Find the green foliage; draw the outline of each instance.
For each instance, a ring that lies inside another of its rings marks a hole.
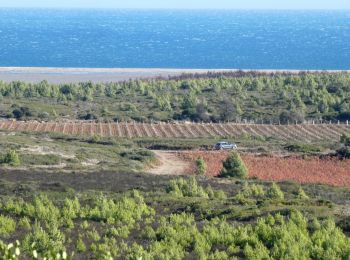
[[[102,137],[98,135],[94,135],[90,138],[89,142],[95,144],[99,144],[100,143],[102,138],[100,138]]]
[[[152,216],[155,214],[153,209],[149,207],[145,204],[144,199],[137,191],[134,191],[131,197],[124,197],[120,200],[116,201],[108,198],[102,194],[96,198],[94,202],[92,207],[84,207],[82,210],[82,215],[89,219],[102,222],[123,226],[131,227],[138,221],[145,217]]]
[[[309,199],[309,197],[301,187],[298,189],[297,197],[298,199],[305,200]]]
[[[187,180],[186,180],[182,178],[171,180],[166,190],[168,194],[169,193],[175,196],[180,197],[200,197],[207,198],[209,197],[207,193],[204,188],[199,185],[194,177],[192,177]]]
[[[345,134],[343,134],[340,139],[341,143],[345,145],[343,146],[350,146],[350,136]]]
[[[336,151],[337,156],[338,156],[343,159],[347,159],[350,158],[350,148],[349,146],[345,146],[340,148]]]
[[[260,199],[264,197],[265,195],[265,191],[263,186],[262,185],[254,184],[248,184],[248,182],[244,182],[244,184],[241,191],[234,197],[236,201],[237,201],[241,204],[249,204],[249,202],[255,202],[252,200],[256,199]]]
[[[248,170],[245,165],[239,154],[236,152],[232,152],[223,163],[223,168],[220,173],[220,177],[228,177],[243,178],[247,178],[248,176]]]
[[[100,240],[101,238],[97,230],[93,229],[93,230],[87,232],[87,236],[93,241],[96,242]]]
[[[31,232],[24,237],[23,243],[23,247],[26,252],[31,252],[34,250],[40,254],[45,255],[47,254],[58,253],[63,250],[65,250],[64,244],[65,242],[65,237],[63,233],[55,226],[50,226],[46,231],[39,223],[35,223]]]
[[[284,198],[284,194],[280,188],[276,183],[272,183],[272,185],[269,190],[268,189],[267,195],[270,199],[283,200]]]
[[[322,152],[322,147],[316,145],[310,144],[293,144],[286,146],[285,149],[292,152],[307,153],[313,153]]]
[[[0,97],[2,101],[4,116],[20,119],[53,119],[62,114],[67,115],[72,119],[80,118],[85,120],[106,119],[112,120],[115,115],[124,120],[137,119],[141,121],[162,120],[167,121],[173,119],[215,122],[219,121],[248,119],[270,121],[286,123],[302,122],[306,119],[349,120],[349,94],[350,76],[346,73],[328,73],[278,74],[270,75],[253,72],[246,73],[240,72],[227,72],[201,75],[182,75],[175,79],[137,80],[99,84],[88,82],[56,85],[47,83],[1,82],[0,87]],[[77,115],[74,108],[75,104],[79,105],[83,111]]]
[[[200,158],[197,158],[196,162],[197,170],[197,174],[200,175],[205,175],[207,168],[207,167],[206,163],[203,157],[198,157]]]
[[[339,157],[342,158],[350,158],[350,136],[343,134],[340,140],[343,145],[343,147],[339,148],[336,152]]]
[[[350,240],[340,229],[336,227],[334,221],[328,218],[321,226],[311,237],[312,244],[310,255],[313,259],[350,259]]]
[[[217,199],[222,200],[226,199],[226,195],[224,191],[220,190],[215,190],[215,192],[209,184],[206,188],[204,188],[198,184],[197,180],[193,177],[192,177],[187,180],[182,178],[175,179],[170,181],[169,184],[166,189],[166,192],[176,197],[199,197],[207,199],[207,198],[212,199]]]
[[[8,164],[15,167],[20,166],[21,163],[20,160],[19,156],[17,152],[13,150],[11,150],[7,152],[0,161],[0,163],[7,164]]]
[[[242,193],[245,197],[252,197],[256,198],[265,196],[265,193],[264,188],[262,185],[254,184],[248,184],[248,182],[245,182],[243,186]]]
[[[30,220],[28,217],[25,217],[21,218],[18,224],[21,227],[27,230],[30,230],[31,229],[31,225]]]
[[[87,251],[86,250],[86,246],[84,242],[81,237],[79,237],[76,243],[76,248],[79,253]]]
[[[162,187],[168,180],[150,183],[156,187],[153,191],[141,193],[137,191],[114,192],[110,191],[103,193],[92,191],[88,187],[86,192],[65,191],[61,192],[45,190],[45,194],[27,195],[11,194],[13,186],[1,181],[2,193],[0,200],[0,225],[9,226],[3,218],[18,219],[18,227],[5,236],[0,234],[6,243],[0,242],[0,259],[7,259],[70,259],[78,259],[88,258],[97,259],[238,259],[350,259],[350,239],[347,234],[347,226],[336,225],[333,219],[322,217],[333,213],[333,209],[328,209],[318,201],[310,200],[304,203],[298,203],[294,200],[281,201],[281,189],[273,183],[268,191],[264,182],[252,180],[246,181],[200,180],[208,186],[200,186],[195,178],[179,179],[169,182],[167,190],[171,195],[176,190],[180,195],[173,198],[166,194]],[[300,188],[298,194],[294,193],[300,186],[293,184],[283,184],[287,199],[295,195],[305,200],[305,192]],[[336,191],[342,192],[338,196],[348,195],[347,190],[319,185],[317,192],[321,198],[324,190],[334,196]],[[238,193],[249,204],[238,204],[236,198],[231,197]],[[346,223],[347,219],[337,212],[337,223],[339,218]],[[5,244],[18,239],[22,244]],[[226,198],[226,193],[216,187],[224,187],[230,197]],[[73,252],[68,257],[65,247]],[[294,206],[299,209],[307,214],[294,210]],[[6,184],[10,186],[10,190],[6,190]],[[308,188],[311,197],[312,188]],[[75,227],[71,229],[69,222]]]
[[[16,227],[16,223],[13,219],[6,216],[0,215],[0,235],[4,236],[8,236],[9,235],[13,232],[15,231]]]
[[[290,257],[297,259],[348,259],[350,255],[350,240],[335,224],[333,220],[327,219],[320,222],[316,219],[311,223],[301,212],[292,210],[285,216],[278,214],[270,215],[260,218],[256,222],[243,225],[235,225],[222,218],[213,218],[198,222],[194,214],[184,213],[172,214],[159,217],[154,223],[154,227],[147,225],[142,229],[142,241],[147,241],[145,246],[136,243],[128,244],[113,237],[119,235],[117,230],[103,234],[104,230],[111,230],[109,224],[103,223],[100,235],[94,227],[85,234],[85,238],[94,241],[88,248],[79,233],[75,245],[76,257],[88,253],[97,259],[182,259],[190,257],[198,259],[235,259],[238,255],[243,258],[250,259],[290,259]],[[17,259],[23,251],[23,258],[31,257],[35,259],[64,259],[68,258],[64,245],[71,242],[65,241],[65,236],[52,224],[44,228],[36,221],[30,233],[25,235],[22,248],[18,242],[15,246],[11,244],[7,245],[0,241],[0,257],[7,259]],[[260,185],[244,184],[241,193],[252,196],[262,196],[263,192]],[[72,208],[78,209],[76,199],[64,202],[62,207],[71,208],[70,204],[76,205]],[[88,206],[86,205],[74,216],[84,215]],[[134,193],[131,197],[135,199],[140,194]]]
[[[12,260],[19,259],[21,252],[19,247],[20,245],[19,241],[15,241],[17,242],[15,244],[11,243],[7,245],[0,241],[0,258],[6,260]]]

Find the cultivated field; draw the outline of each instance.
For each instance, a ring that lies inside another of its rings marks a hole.
[[[0,123],[0,129],[13,131],[36,132],[47,132],[60,133],[72,135],[77,135],[92,136],[96,135],[104,137],[141,138],[190,138],[229,137],[233,138],[248,137],[267,139],[273,139],[285,141],[301,141],[306,142],[332,140],[338,141],[341,135],[350,133],[350,125],[346,124],[308,124],[286,125],[258,124],[246,124],[224,123],[220,124],[202,123],[111,123],[100,123],[85,121],[54,122],[20,121],[2,120]]]
[[[309,156],[305,158],[295,155],[286,157],[245,154],[243,154],[242,158],[249,170],[249,177],[257,177],[258,179],[272,181],[294,181],[298,183],[314,183],[327,184],[337,186],[350,186],[350,160],[348,159],[341,160],[329,157],[322,158],[315,156]],[[222,167],[222,162],[228,157],[228,152],[212,151],[191,151],[187,152],[178,152],[178,156],[193,163],[187,171],[189,173],[195,172],[195,165],[194,161],[199,157],[203,157],[207,164],[207,176],[218,176]]]

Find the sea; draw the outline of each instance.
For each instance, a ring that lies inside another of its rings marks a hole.
[[[2,9],[0,11],[0,66],[33,67],[129,68],[240,69],[265,69],[350,70],[350,11],[272,11],[244,10],[158,10],[52,9]]]

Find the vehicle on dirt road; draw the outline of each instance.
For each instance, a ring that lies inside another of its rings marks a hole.
[[[219,143],[215,144],[214,149],[217,150],[232,150],[237,149],[237,145],[233,143],[230,143],[222,141],[223,142],[217,142]]]

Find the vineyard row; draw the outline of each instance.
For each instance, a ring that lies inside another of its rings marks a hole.
[[[244,136],[260,138],[272,138],[287,141],[293,140],[304,141],[338,140],[342,134],[350,134],[350,125],[344,124],[309,124],[287,125],[253,124],[236,124],[232,123],[216,124],[177,123],[179,124],[165,123],[102,123],[81,121],[79,122],[43,122],[29,121],[31,122],[3,120],[0,123],[0,129],[13,131],[32,132],[46,132],[61,133],[69,135],[77,135],[92,136],[96,135],[106,137],[139,138],[145,137],[154,138],[194,138],[221,137],[240,138]]]

